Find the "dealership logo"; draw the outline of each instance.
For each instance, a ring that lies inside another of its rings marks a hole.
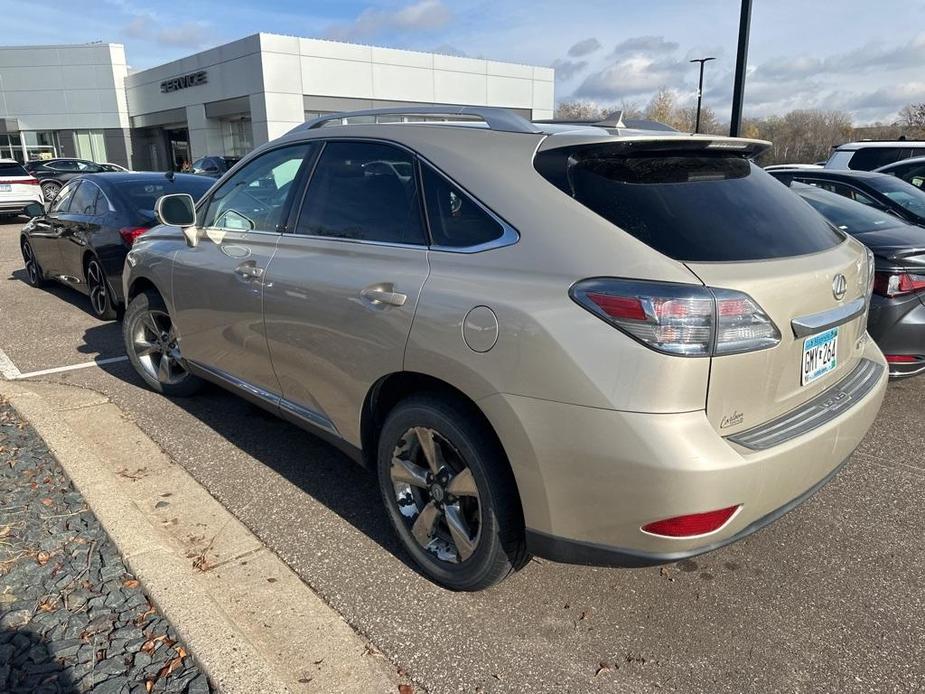
[[[843,299],[847,292],[847,281],[845,276],[839,273],[834,277],[832,287],[834,299],[838,300]]]
[[[207,71],[203,70],[163,81],[160,85],[161,92],[168,93],[192,87],[203,85],[208,82],[208,76]]]

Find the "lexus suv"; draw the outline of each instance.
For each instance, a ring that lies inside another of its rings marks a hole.
[[[170,195],[158,200],[159,226],[139,238],[126,258],[124,340],[131,362],[148,387],[171,396],[192,395],[205,379],[216,383],[321,436],[374,469],[388,517],[408,553],[430,579],[454,590],[477,590],[499,582],[534,556],[582,564],[647,565],[690,557],[745,537],[804,501],[832,477],[857,446],[878,413],[887,380],[886,361],[865,330],[873,277],[872,255],[750,161],[770,143],[605,125],[535,124],[503,109],[463,107],[396,108],[318,118],[255,150],[225,174],[195,206],[190,196]]]

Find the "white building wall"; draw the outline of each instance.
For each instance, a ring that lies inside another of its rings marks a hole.
[[[0,117],[17,118],[22,130],[59,130],[129,128],[128,105],[124,97],[123,84],[127,71],[124,48],[121,44],[91,44],[74,46],[30,46],[0,47]]]

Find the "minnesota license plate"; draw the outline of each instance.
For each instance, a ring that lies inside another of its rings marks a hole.
[[[11,192],[12,188],[11,184],[6,184],[0,183],[0,192]]]
[[[839,329],[837,327],[808,338],[804,341],[801,376],[801,384],[805,386],[837,368],[837,346]]]

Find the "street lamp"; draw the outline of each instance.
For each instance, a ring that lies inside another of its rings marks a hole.
[[[709,61],[715,60],[715,57],[704,57],[706,58],[693,59],[688,62],[693,63],[700,63],[699,78],[699,83],[697,95],[697,101],[696,120],[694,132],[699,133],[701,113],[703,86],[704,64]]]

